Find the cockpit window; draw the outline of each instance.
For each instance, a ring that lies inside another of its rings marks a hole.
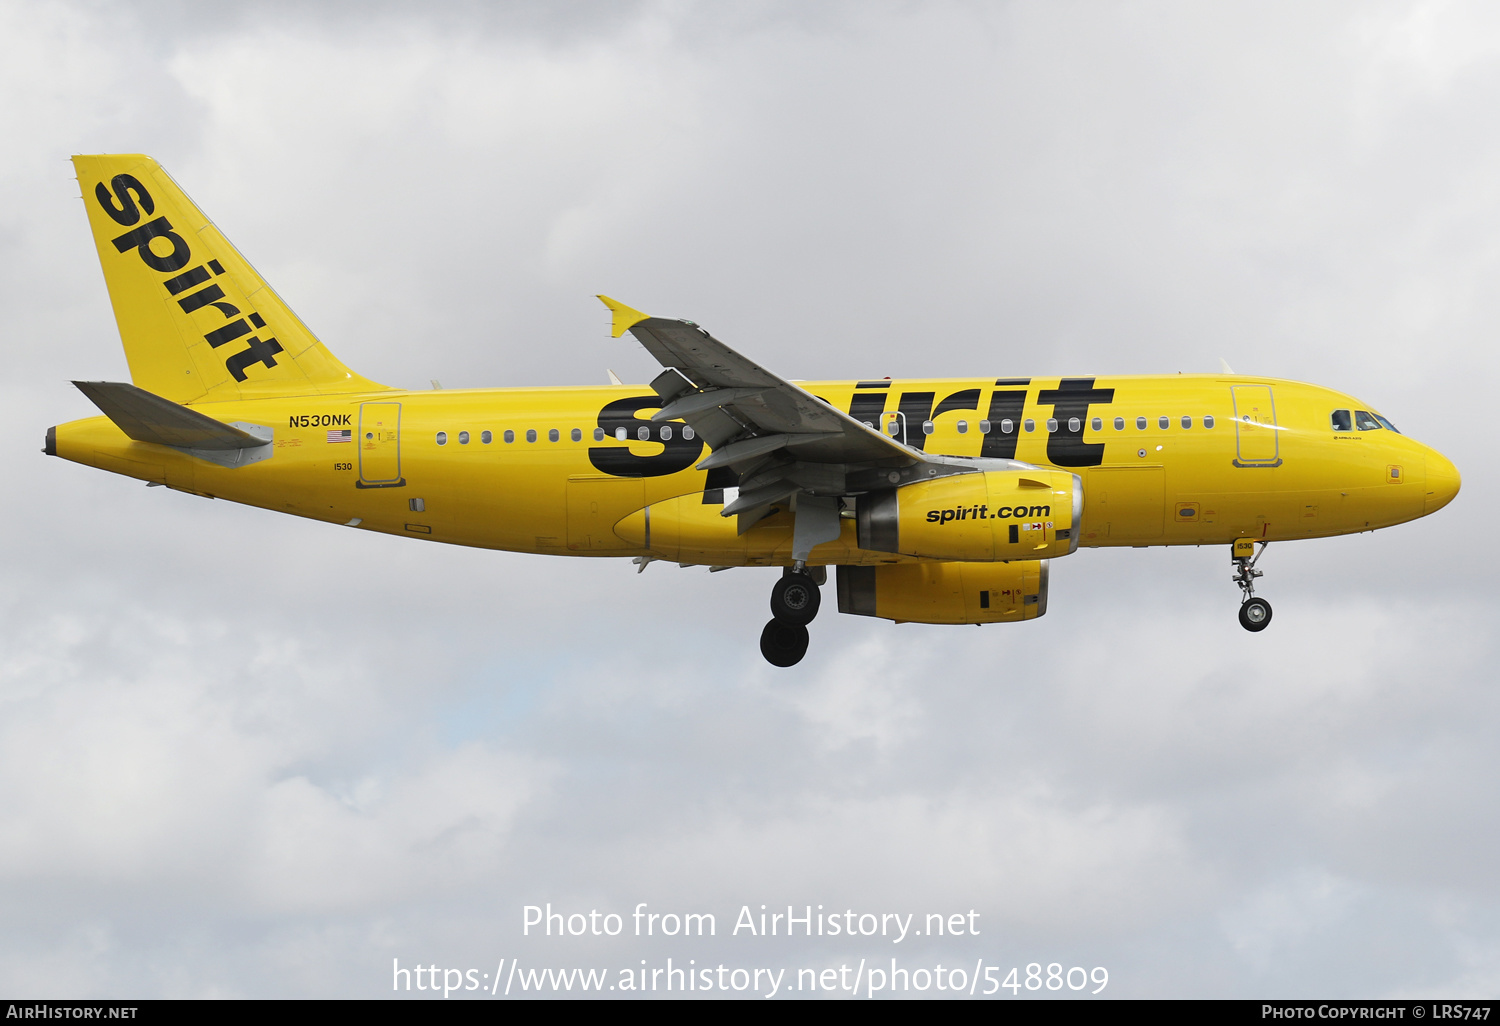
[[[1391,422],[1377,413],[1372,413],[1373,418],[1386,429],[1399,434],[1399,430],[1395,428]]]
[[[1369,431],[1381,429],[1381,425],[1367,412],[1362,410],[1355,410],[1354,417],[1356,430],[1361,431]]]
[[[1353,430],[1351,414],[1349,410],[1334,410],[1331,415],[1332,429],[1337,432],[1347,432]]]

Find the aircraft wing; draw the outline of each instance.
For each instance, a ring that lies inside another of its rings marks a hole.
[[[724,508],[723,516],[739,515],[742,532],[778,503],[799,492],[814,496],[837,497],[874,486],[885,474],[896,473],[924,462],[925,455],[853,418],[805,390],[769,372],[717,340],[694,322],[648,316],[600,295],[614,315],[614,337],[628,331],[667,369],[650,384],[664,402],[654,421],[685,420],[713,451],[697,468],[729,467],[740,475],[738,496]]]

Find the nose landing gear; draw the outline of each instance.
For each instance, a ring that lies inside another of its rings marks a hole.
[[[1265,599],[1254,597],[1254,580],[1263,576],[1263,571],[1255,570],[1255,565],[1268,546],[1269,542],[1260,542],[1260,552],[1255,552],[1255,543],[1251,540],[1239,540],[1232,545],[1232,560],[1235,570],[1232,580],[1241,590],[1244,597],[1238,615],[1241,626],[1248,631],[1259,632],[1268,626],[1272,617],[1271,605]]]
[[[826,578],[826,569],[799,565],[786,570],[773,588],[770,603],[773,618],[763,629],[760,644],[763,656],[774,666],[789,667],[799,662],[805,656],[809,643],[807,625],[816,617],[820,604],[820,577]]]

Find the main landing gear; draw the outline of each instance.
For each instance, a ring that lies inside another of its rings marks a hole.
[[[1255,543],[1250,540],[1240,540],[1232,544],[1232,560],[1235,570],[1232,579],[1241,590],[1244,597],[1238,615],[1241,626],[1248,631],[1259,632],[1268,626],[1272,617],[1272,606],[1265,599],[1254,596],[1254,580],[1263,576],[1263,571],[1255,570],[1255,565],[1268,546],[1269,542],[1260,542],[1260,552],[1255,552]]]
[[[763,656],[774,666],[789,667],[799,662],[805,655],[809,644],[807,625],[816,617],[820,604],[820,577],[826,580],[826,570],[799,565],[786,570],[773,588],[770,601],[773,618],[763,629],[760,643]]]

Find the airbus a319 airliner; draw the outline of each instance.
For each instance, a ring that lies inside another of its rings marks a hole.
[[[1048,609],[1048,561],[1089,546],[1228,545],[1244,628],[1259,632],[1271,621],[1271,606],[1253,591],[1267,543],[1368,531],[1429,515],[1454,499],[1461,479],[1449,459],[1397,431],[1372,405],[1338,391],[1290,381],[1226,374],[1044,378],[1004,375],[952,380],[862,380],[792,383],[738,354],[691,321],[647,316],[605,296],[616,338],[629,331],[665,369],[647,386],[408,391],[368,381],[334,358],[155,161],[142,154],[73,158],[133,382],[76,382],[105,415],[59,425],[46,432],[45,453],[159,485],[369,531],[492,549],[708,566],[780,568],[760,646],[770,663],[790,667],[804,656],[828,566],[835,566],[838,611],[904,622],[986,624],[1034,619]]]

